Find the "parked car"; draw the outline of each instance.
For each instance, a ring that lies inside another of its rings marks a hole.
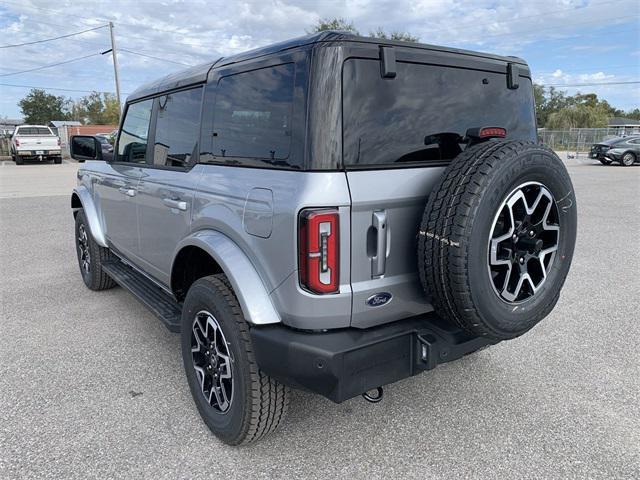
[[[57,164],[62,163],[60,140],[52,131],[48,126],[40,125],[21,125],[16,127],[11,140],[11,144],[10,148],[13,161],[18,165],[22,165],[25,160],[52,161]]]
[[[630,166],[639,161],[640,159],[640,136],[634,137],[627,137],[618,142],[611,144],[608,150],[604,154],[605,162],[608,161],[608,163],[615,161],[624,166]]]
[[[359,37],[339,32],[322,32],[222,59],[141,87],[128,97],[112,160],[104,163],[97,138],[73,136],[71,156],[89,161],[80,168],[72,198],[77,256],[83,282],[94,291],[120,285],[130,291],[173,331],[180,332],[185,374],[196,406],[205,423],[221,440],[234,445],[255,441],[276,428],[286,413],[289,387],[302,388],[340,402],[361,394],[370,402],[382,400],[383,386],[526,332],[553,310],[570,267],[576,235],[576,198],[565,166],[550,148],[537,144],[532,82],[529,67],[522,59],[423,45]]]
[[[96,135],[96,137],[100,143],[103,155],[103,159],[108,160],[112,157],[114,149],[113,146],[109,140],[109,138],[103,135]]]

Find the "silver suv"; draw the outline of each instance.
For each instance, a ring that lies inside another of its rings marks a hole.
[[[127,100],[112,158],[106,159],[96,138],[77,136],[70,141],[73,158],[88,161],[80,170],[71,203],[75,218],[78,260],[83,280],[90,289],[101,290],[120,284],[147,306],[173,331],[181,333],[183,358],[188,383],[201,416],[216,435],[230,445],[251,442],[274,430],[286,414],[288,387],[304,388],[338,402],[363,394],[370,401],[380,401],[384,386],[527,331],[553,309],[569,269],[576,235],[575,196],[565,167],[553,152],[537,143],[531,75],[524,60],[419,44],[362,38],[339,32],[324,32],[248,52],[171,75],[138,89]]]

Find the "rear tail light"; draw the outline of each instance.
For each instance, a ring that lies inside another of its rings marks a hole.
[[[305,289],[314,293],[322,294],[335,293],[339,291],[339,214],[337,209],[308,209],[301,212],[299,218],[299,277],[301,286]]]
[[[60,146],[61,144],[60,138],[58,136],[57,141],[57,145]]]
[[[15,142],[16,146],[20,146],[20,142],[18,138],[15,138]]]

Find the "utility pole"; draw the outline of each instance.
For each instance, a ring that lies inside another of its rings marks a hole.
[[[120,87],[119,74],[119,70],[116,49],[116,44],[113,29],[113,22],[109,21],[109,28],[111,43],[111,51],[113,60],[114,72],[116,88],[116,93],[119,111],[122,111],[121,104]]]

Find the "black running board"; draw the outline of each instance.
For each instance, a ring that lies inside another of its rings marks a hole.
[[[146,277],[128,265],[118,260],[103,263],[102,268],[116,283],[134,295],[138,300],[152,311],[164,324],[171,332],[180,332],[181,316],[181,305],[177,303],[173,297],[168,293]]]

